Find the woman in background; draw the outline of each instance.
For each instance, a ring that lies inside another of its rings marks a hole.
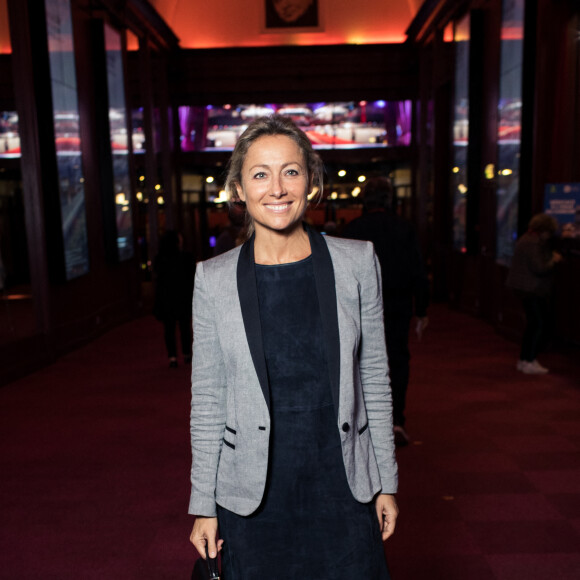
[[[550,371],[536,360],[544,340],[549,318],[549,304],[554,266],[563,259],[560,253],[551,250],[548,242],[558,229],[557,221],[551,216],[542,213],[536,215],[530,220],[527,232],[517,241],[506,284],[513,289],[521,299],[525,313],[526,321],[520,355],[516,368],[526,374],[545,374]]]

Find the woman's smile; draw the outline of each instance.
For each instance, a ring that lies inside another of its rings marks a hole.
[[[289,208],[291,204],[289,203],[285,203],[283,204],[265,204],[265,207],[276,213],[281,213],[285,211]]]

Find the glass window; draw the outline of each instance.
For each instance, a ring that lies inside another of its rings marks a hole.
[[[21,155],[19,130],[18,125],[18,115],[16,111],[0,111],[0,158],[17,158]]]
[[[308,135],[315,148],[322,149],[344,149],[370,147],[407,146],[411,144],[412,128],[412,104],[410,100],[388,102],[383,100],[373,101],[343,102],[339,103],[261,104],[230,105],[198,107],[183,106],[179,108],[179,114],[181,134],[181,146],[183,151],[215,150],[232,150],[239,136],[254,118],[277,113],[292,118]]]
[[[45,0],[54,126],[57,157],[62,229],[65,256],[66,278],[72,279],[87,273],[89,269],[88,242],[86,224],[84,178],[83,174],[79,122],[79,113],[71,12],[69,0]]]
[[[455,249],[462,252],[466,252],[466,218],[468,173],[467,168],[467,155],[469,136],[469,64],[470,42],[470,19],[468,15],[460,21],[456,23],[454,32],[455,52],[455,85],[453,123],[453,163],[451,183],[453,204],[453,244]]]
[[[116,214],[118,259],[123,260],[131,258],[134,252],[133,243],[133,230],[131,208],[131,189],[128,150],[127,114],[125,98],[123,60],[121,38],[120,33],[109,26],[105,24],[105,35],[107,66],[107,74],[109,109],[109,123],[113,164],[113,176]]]
[[[509,266],[517,237],[518,221],[519,169],[521,136],[523,43],[524,0],[504,0],[502,10],[501,46],[498,114],[498,131],[497,135],[498,153],[496,204],[497,208],[496,219],[496,261]]]

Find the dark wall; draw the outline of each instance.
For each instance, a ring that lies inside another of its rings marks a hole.
[[[413,45],[400,44],[396,45],[355,45],[300,47],[284,47],[182,50],[172,56],[170,64],[170,97],[173,105],[198,105],[232,103],[303,102],[322,100],[392,100],[416,98],[418,89],[418,52]],[[131,94],[134,103],[139,101],[139,86],[137,54],[131,53]]]
[[[11,55],[7,54],[2,54],[0,57],[0,110],[14,110],[15,105],[14,100],[13,89],[12,66]]]

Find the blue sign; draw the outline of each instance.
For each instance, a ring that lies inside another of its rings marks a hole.
[[[560,225],[570,223],[575,224],[579,229],[580,225],[580,183],[561,183],[557,184],[545,184],[544,207],[545,213],[554,216]]]

